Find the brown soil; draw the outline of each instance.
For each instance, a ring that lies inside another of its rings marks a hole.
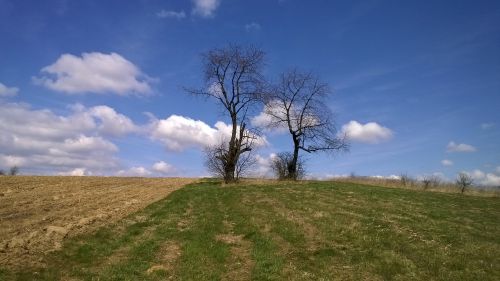
[[[150,204],[163,198],[173,191],[187,184],[193,182],[197,179],[165,178],[127,178],[105,177],[53,177],[31,176],[0,176],[0,183],[0,215],[0,266],[23,266],[43,263],[43,254],[61,248],[65,239],[83,233],[92,231],[104,225],[113,223],[130,214]]]

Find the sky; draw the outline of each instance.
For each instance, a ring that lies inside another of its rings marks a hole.
[[[500,186],[500,1],[386,1],[214,0],[168,1],[48,0],[44,1],[0,0],[0,170],[19,165],[21,174],[68,175],[175,176],[208,176],[203,164],[203,148],[228,132],[228,120],[216,102],[188,95],[184,88],[204,88],[201,56],[203,52],[231,44],[254,45],[266,52],[264,74],[271,80],[292,67],[312,72],[331,87],[332,93],[327,103],[334,113],[337,130],[350,136],[350,151],[331,155],[306,153],[308,177],[321,179],[350,174],[389,177],[404,173],[416,177],[435,175],[452,181],[461,170],[470,173],[479,184]],[[271,159],[275,153],[290,150],[292,143],[288,134],[275,130],[265,130],[262,142],[255,151],[257,165],[252,172],[254,176],[269,176]]]

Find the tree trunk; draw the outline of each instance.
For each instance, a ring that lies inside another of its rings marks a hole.
[[[237,134],[237,119],[235,114],[231,114],[232,124],[232,131],[231,138],[229,142],[227,160],[225,164],[224,171],[224,183],[231,183],[236,181],[235,174],[239,153],[239,149],[240,149],[238,141],[236,136]]]
[[[288,172],[288,178],[292,180],[297,180],[298,178],[297,164],[298,160],[299,148],[300,140],[294,137],[294,147],[293,156],[291,160],[288,164],[287,166]]]

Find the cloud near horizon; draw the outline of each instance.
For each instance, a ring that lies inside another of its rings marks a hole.
[[[152,79],[145,74],[135,65],[117,53],[107,54],[96,52],[84,53],[80,57],[70,54],[64,54],[59,57],[56,62],[41,69],[41,77],[33,77],[34,83],[45,87],[52,90],[69,94],[80,94],[87,93],[127,95],[146,95],[152,92],[151,87],[149,83]]]
[[[113,108],[103,105],[87,108],[79,104],[70,107],[71,113],[67,115],[58,115],[48,109],[34,110],[28,104],[16,103],[0,103],[1,108],[0,115],[0,129],[2,133],[0,137],[0,168],[7,168],[11,166],[19,166],[26,169],[43,173],[48,172],[56,174],[60,173],[75,174],[88,174],[92,171],[108,171],[119,167],[119,160],[116,155],[119,149],[108,137],[118,137],[139,132],[139,126],[135,125],[129,118],[116,112]]]
[[[478,169],[474,170],[470,172],[465,171],[466,174],[470,175],[477,184],[485,186],[500,186],[500,170],[498,166],[496,170],[497,171],[488,173],[489,172],[484,172]]]

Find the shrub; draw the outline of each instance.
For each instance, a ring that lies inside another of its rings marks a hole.
[[[297,162],[297,166],[296,175],[290,174],[290,165],[292,162],[293,154],[288,152],[281,152],[276,155],[272,160],[272,169],[276,177],[280,180],[297,180],[302,179],[305,175],[304,163],[303,159],[299,156],[299,158]]]

